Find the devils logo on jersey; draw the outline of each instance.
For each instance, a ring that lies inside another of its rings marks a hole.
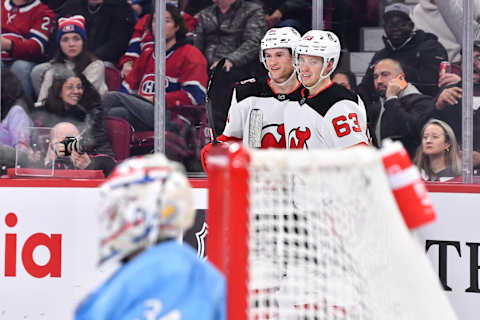
[[[284,124],[272,124],[262,128],[263,138],[262,136],[261,147],[264,148],[286,148],[285,131]]]
[[[289,148],[292,149],[308,149],[308,146],[307,141],[311,136],[311,132],[309,128],[307,126],[304,131],[299,127],[294,129],[293,129],[288,133],[288,137],[290,144]]]

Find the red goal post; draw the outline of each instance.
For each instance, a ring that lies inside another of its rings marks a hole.
[[[289,150],[250,150],[238,144],[222,144],[212,149],[209,158],[209,197],[207,253],[209,260],[225,274],[227,281],[227,319],[320,319],[324,320],[351,319],[457,319],[423,250],[407,229],[391,193],[379,151],[368,147],[359,147],[342,151],[332,150],[293,151]]]

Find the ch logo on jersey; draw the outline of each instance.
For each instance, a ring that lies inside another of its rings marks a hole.
[[[261,147],[264,148],[285,148],[286,146],[285,131],[284,124],[272,124],[262,128],[263,138],[262,136]]]
[[[147,74],[142,80],[142,82],[140,88],[141,95],[145,96],[154,95],[155,93],[155,78],[153,74]]]
[[[311,132],[309,128],[305,126],[305,129],[302,129],[299,127],[295,129],[292,129],[288,134],[288,138],[290,142],[290,149],[308,149],[308,145],[307,142],[308,140],[311,136]]]

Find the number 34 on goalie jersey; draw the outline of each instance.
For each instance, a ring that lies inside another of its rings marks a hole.
[[[367,122],[366,111],[363,102],[359,96],[336,84],[333,84],[313,97],[309,97],[304,104],[297,103],[289,106],[286,110],[285,119],[285,132],[287,136],[287,148],[311,149],[334,148],[346,148],[361,144],[369,145],[369,140],[367,130]]]

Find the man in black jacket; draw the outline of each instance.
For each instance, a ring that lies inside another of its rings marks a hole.
[[[438,90],[437,84],[438,80],[439,65],[441,61],[447,61],[448,57],[445,49],[440,43],[436,35],[419,30],[414,30],[414,24],[409,16],[409,6],[399,3],[385,7],[384,26],[386,37],[382,38],[386,47],[377,52],[372,59],[359,87],[360,93],[364,101],[368,102],[377,99],[372,79],[374,66],[379,61],[383,59],[390,58],[400,62],[410,83],[414,84],[420,92],[431,96],[435,96]]]
[[[214,4],[200,11],[195,31],[194,44],[206,57],[209,68],[213,69],[222,58],[226,59],[222,70],[216,74],[216,80],[211,93],[215,131],[219,133],[223,132],[233,92],[233,87],[237,82],[264,74],[264,70],[259,61],[258,54],[261,40],[267,29],[267,25],[262,7],[256,3],[244,0],[216,0]]]
[[[66,4],[59,13],[62,16],[81,15],[85,17],[86,21],[87,39],[87,46],[88,50],[101,60],[117,65],[119,59],[127,49],[129,40],[133,32],[135,21],[135,16],[133,10],[126,0],[67,0]]]
[[[434,109],[434,98],[421,94],[413,84],[406,82],[404,73],[402,67],[397,61],[390,59],[384,59],[379,61],[375,66],[373,74],[373,84],[379,99],[367,106],[367,110],[368,126],[370,130],[374,145],[380,148],[382,139],[388,138],[401,141],[411,157],[413,158],[416,150],[420,143],[420,134],[422,126],[427,122]]]

